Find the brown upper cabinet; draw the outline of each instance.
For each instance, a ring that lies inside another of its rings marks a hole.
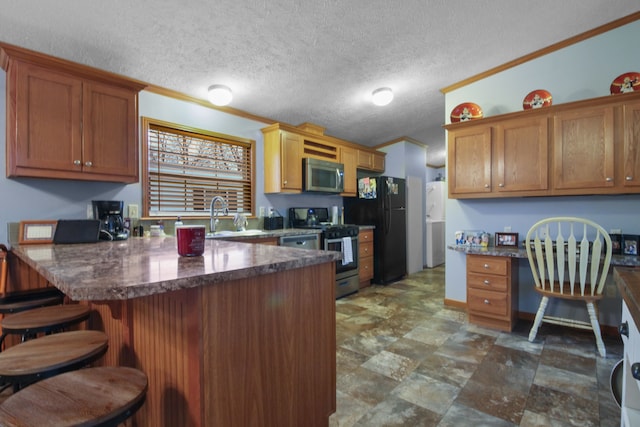
[[[479,198],[640,193],[640,93],[615,95],[502,115],[461,123],[446,125],[448,133],[449,198]]]
[[[133,183],[139,180],[139,169],[137,131],[137,94],[145,85],[112,74],[5,44],[0,44],[0,63],[7,74],[7,177],[31,177]]]
[[[385,153],[368,151],[364,150],[358,150],[357,155],[357,168],[362,169],[368,170],[376,172],[384,172],[385,168]]]
[[[366,149],[355,144],[332,137],[324,135],[324,128],[310,123],[305,123],[296,127],[280,123],[276,123],[262,129],[264,140],[264,171],[265,193],[298,193],[303,191],[302,178],[302,158],[312,158],[343,163],[344,167],[344,187],[343,196],[357,196],[357,168],[362,168],[361,163],[362,152],[369,156],[366,169],[380,172],[384,172],[384,164],[385,154],[372,149]]]

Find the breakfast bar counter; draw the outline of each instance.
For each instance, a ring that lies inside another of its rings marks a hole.
[[[93,311],[87,327],[105,331],[109,337],[109,351],[99,363],[137,367],[149,376],[148,399],[132,421],[139,426],[327,426],[329,417],[336,409],[335,266],[339,253],[208,239],[202,257],[179,257],[175,238],[144,237],[123,241],[70,245],[27,245],[14,247],[11,252],[24,264],[61,290],[71,299],[91,306]]]

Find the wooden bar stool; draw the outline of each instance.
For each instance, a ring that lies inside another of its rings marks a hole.
[[[57,289],[53,287],[21,291],[7,292],[6,289],[8,273],[8,250],[5,245],[0,244],[0,314],[4,315],[16,313],[27,310],[40,307],[63,304],[64,294]]]
[[[40,380],[54,376],[71,370],[75,370],[86,366],[100,357],[106,352],[108,345],[108,338],[105,333],[98,331],[70,331],[46,336],[15,345],[0,354],[0,380],[14,387],[14,391]]]
[[[0,406],[0,425],[10,427],[30,427],[53,426],[59,427],[74,426],[116,426],[132,416],[144,403],[148,386],[147,377],[141,370],[125,367],[97,367],[68,372],[36,383],[7,398]]]
[[[22,335],[23,341],[36,336],[40,333],[49,334],[66,330],[70,326],[77,324],[88,319],[91,311],[88,306],[80,304],[68,304],[64,305],[51,306],[33,309],[8,316],[0,321],[0,325],[2,329],[2,334],[0,337],[0,347],[7,335],[12,334]]]

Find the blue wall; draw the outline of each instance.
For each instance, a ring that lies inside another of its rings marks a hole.
[[[141,183],[126,185],[122,184],[28,178],[6,178],[6,102],[0,102],[0,243],[8,243],[8,224],[28,220],[46,220],[87,218],[87,206],[94,200],[123,200],[125,204],[135,204],[142,205]],[[178,123],[216,132],[256,140],[256,207],[272,207],[286,216],[287,208],[295,206],[310,206],[329,207],[335,205],[342,206],[342,198],[338,196],[310,195],[264,195],[264,168],[263,141],[260,129],[268,124],[247,119],[195,104],[148,92],[142,91],[139,98],[139,115],[171,122]],[[6,73],[0,69],[0,99],[6,99]]]
[[[445,101],[446,122],[450,123],[450,111],[461,102],[474,102],[482,107],[485,117],[522,110],[522,100],[532,90],[545,89],[551,92],[555,104],[608,95],[611,82],[620,74],[631,71],[640,71],[640,44],[635,42],[640,35],[640,21],[632,23],[504,71],[446,94]],[[640,208],[640,195],[626,196],[617,196],[521,198],[478,200],[448,200],[446,208],[447,216],[446,231],[448,244],[453,244],[455,230],[482,229],[491,233],[504,230],[505,225],[523,236],[533,223],[542,218],[557,215],[572,215],[586,217],[599,223],[606,229],[621,228],[623,232],[640,234],[640,223],[637,219]],[[465,255],[449,250],[446,256],[446,298],[451,300],[466,301],[466,278]],[[519,274],[521,280],[519,310],[532,313],[536,311],[539,298],[531,291],[530,273],[526,262],[521,262]],[[601,324],[616,325],[619,318],[620,305],[615,286],[610,283],[610,300],[601,303]]]

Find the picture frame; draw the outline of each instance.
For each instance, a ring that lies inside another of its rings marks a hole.
[[[621,247],[623,255],[634,256],[638,256],[638,248],[640,241],[640,235],[630,235],[624,234],[622,237]]]
[[[53,239],[58,220],[38,220],[36,221],[21,221],[19,227],[18,244],[40,244],[53,243]]]
[[[518,248],[518,233],[506,232],[495,232],[495,247],[505,247]]]
[[[622,235],[620,234],[610,234],[610,236],[612,247],[612,255],[621,255],[622,253]]]

